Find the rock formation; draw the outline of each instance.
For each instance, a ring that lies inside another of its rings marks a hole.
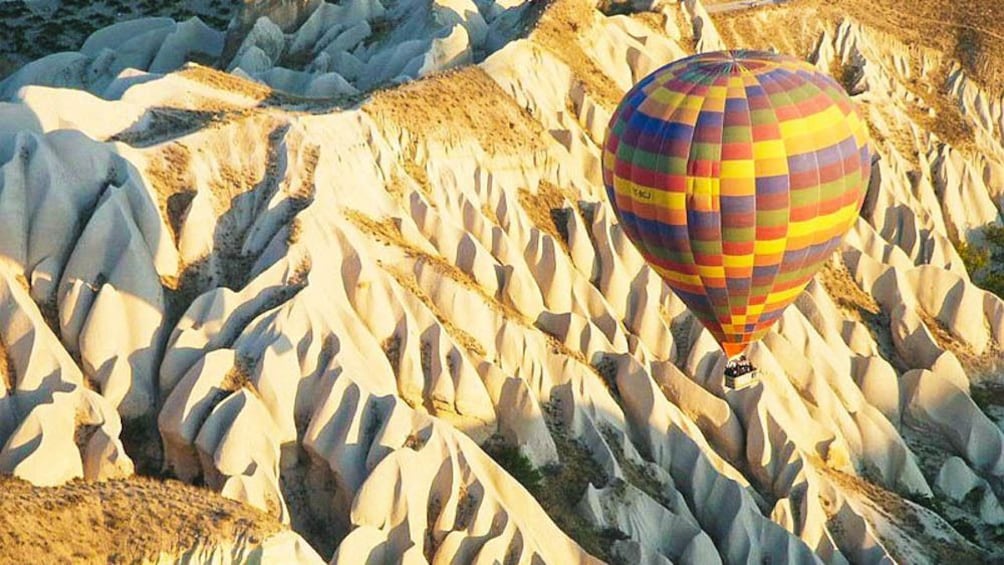
[[[299,534],[330,562],[556,563],[639,560],[649,563],[968,561],[1002,549],[992,526],[1004,520],[997,494],[1004,479],[1004,445],[990,367],[1004,340],[1004,300],[975,286],[956,247],[998,220],[1004,164],[1002,97],[946,53],[904,41],[857,16],[837,17],[812,2],[711,14],[697,1],[625,6],[579,0],[481,2],[352,0],[338,3],[271,3],[280,11],[233,24],[245,30],[229,58],[223,33],[197,21],[141,20],[117,24],[91,35],[80,51],[43,57],[0,83],[0,470],[43,486],[161,471],[260,509]],[[846,243],[749,358],[763,370],[762,382],[738,393],[723,388],[724,358],[716,343],[644,262],[617,225],[601,186],[598,147],[617,99],[635,82],[671,59],[720,46],[784,49],[841,76],[870,122],[876,155],[867,203]]]

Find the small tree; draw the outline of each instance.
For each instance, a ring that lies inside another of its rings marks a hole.
[[[523,485],[526,489],[534,493],[538,492],[543,478],[542,474],[522,452],[516,447],[497,442],[492,445],[484,446],[487,454],[495,460],[510,475]]]
[[[998,225],[988,225],[983,228],[981,233],[985,243],[981,246],[976,246],[966,242],[962,242],[956,246],[959,254],[974,283],[984,289],[1004,299],[1004,226]]]

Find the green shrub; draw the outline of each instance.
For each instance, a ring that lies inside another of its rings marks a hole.
[[[988,248],[978,248],[964,241],[955,246],[968,272],[973,276],[986,267],[990,259],[990,254]]]
[[[513,446],[498,443],[486,447],[486,453],[490,456],[514,478],[533,494],[539,492],[543,477],[541,473],[519,449]]]
[[[978,286],[1004,299],[1004,226],[996,225],[987,225],[981,231],[985,243],[981,246],[976,246],[964,241],[955,246],[973,282]]]

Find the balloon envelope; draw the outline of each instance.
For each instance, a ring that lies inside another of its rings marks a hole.
[[[868,185],[871,164],[866,125],[840,84],[807,63],[794,58],[765,52],[735,51],[698,54],[666,65],[639,82],[625,96],[612,117],[603,150],[603,176],[609,199],[624,230],[645,258],[732,357],[763,336],[804,289],[856,220]]]

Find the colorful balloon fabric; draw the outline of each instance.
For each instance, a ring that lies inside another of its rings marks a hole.
[[[763,52],[735,51],[700,54],[671,63],[646,77],[627,93],[610,121],[603,151],[603,175],[609,199],[624,230],[645,258],[719,342],[728,356],[735,356],[766,333],[834,251],[857,218],[868,184],[871,164],[866,125],[841,85],[809,64],[792,57]]]

